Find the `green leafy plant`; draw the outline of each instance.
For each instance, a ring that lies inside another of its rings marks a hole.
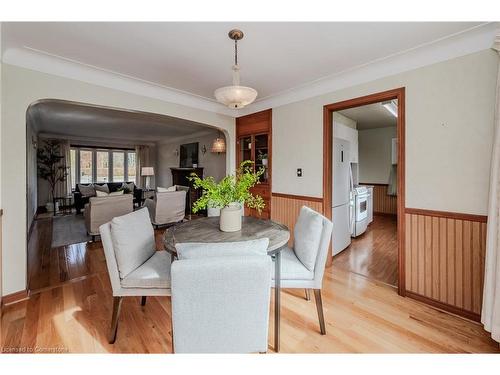
[[[68,168],[60,163],[64,157],[61,153],[61,146],[59,141],[55,140],[46,140],[44,146],[37,150],[38,177],[47,180],[49,184],[52,201],[54,201],[55,190],[57,183],[66,181],[68,174]]]
[[[204,190],[201,196],[193,205],[193,212],[195,213],[208,207],[219,208],[227,207],[229,204],[237,202],[244,203],[247,207],[255,209],[260,213],[265,206],[263,199],[258,195],[252,195],[249,190],[255,185],[260,183],[260,177],[266,169],[262,168],[255,172],[253,170],[253,161],[247,160],[241,163],[234,175],[225,176],[218,184],[211,176],[201,179],[193,172],[189,178],[193,183],[194,188]]]

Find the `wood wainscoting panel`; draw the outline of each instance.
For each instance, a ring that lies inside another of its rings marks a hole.
[[[362,183],[359,185],[369,185],[373,186],[373,210],[374,214],[388,214],[397,215],[397,197],[388,195],[387,196],[388,184],[383,184]]]
[[[290,236],[289,245],[293,244],[293,232],[296,221],[302,206],[306,206],[320,213],[323,213],[323,202],[322,198],[318,198],[312,197],[291,195],[278,193],[272,193],[271,215],[271,219],[286,225],[290,231]]]
[[[407,208],[405,213],[406,221],[406,289],[410,296],[419,295],[419,299],[449,311],[460,314],[478,321],[481,312],[486,238],[486,216],[450,213]]]

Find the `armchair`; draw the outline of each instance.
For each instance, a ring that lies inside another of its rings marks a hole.
[[[155,227],[162,225],[179,222],[183,220],[185,216],[186,196],[186,191],[182,190],[177,191],[156,193],[154,199],[148,199],[145,201],[145,205],[149,211],[151,222]]]
[[[99,235],[99,228],[101,225],[110,221],[114,218],[123,215],[133,212],[133,199],[131,194],[124,194],[119,196],[97,197],[93,197],[89,199],[89,203],[85,205],[84,214],[86,228],[89,235],[91,235],[93,240],[95,240],[95,236]]]

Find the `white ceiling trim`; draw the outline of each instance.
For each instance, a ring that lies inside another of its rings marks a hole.
[[[241,110],[233,110],[225,107],[211,99],[104,69],[27,47],[21,48],[10,48],[5,51],[2,59],[4,63],[92,84],[161,100],[172,103],[235,117],[256,112],[265,109],[277,107],[371,81],[491,48],[496,35],[498,23],[487,23],[476,27],[406,51],[380,59],[316,81],[267,97],[258,99],[256,102]]]
[[[3,55],[3,63],[17,66],[36,71],[81,81],[92,84],[161,100],[172,103],[235,117],[236,112],[219,104],[214,100],[137,78],[83,63],[39,50],[28,47],[21,48],[8,48]]]
[[[463,56],[491,48],[498,29],[498,23],[493,22],[484,24],[457,34],[443,38],[409,50],[377,60],[319,80],[264,98],[259,99],[250,106],[239,111],[239,116],[277,107],[333,92],[350,87],[426,66]]]

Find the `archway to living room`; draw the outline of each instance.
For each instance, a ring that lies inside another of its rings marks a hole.
[[[158,188],[175,189],[189,184],[185,177],[191,172],[220,179],[226,175],[227,154],[211,149],[217,138],[226,144],[227,133],[221,129],[201,123],[164,115],[53,99],[44,99],[31,103],[26,113],[27,244],[27,288],[32,293],[98,274],[107,272],[97,228],[100,222],[95,217],[106,213],[106,207],[102,213],[92,211],[91,199],[99,197],[104,201],[108,196],[121,195],[127,201],[125,210],[136,210],[148,205],[155,195]],[[190,188],[186,195],[185,219],[192,219],[190,207],[198,192]],[[157,246],[161,246],[161,236],[165,227],[159,226],[156,230]]]

